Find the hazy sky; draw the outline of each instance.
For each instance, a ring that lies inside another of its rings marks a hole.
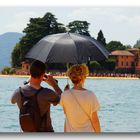
[[[85,20],[90,23],[89,30],[91,35],[96,38],[98,33],[101,28],[103,32],[107,42],[111,41],[112,40],[121,41],[124,45],[131,44],[129,45],[134,45],[139,38],[140,40],[140,6],[138,7],[126,7],[120,6],[122,7],[109,6],[111,7],[96,6],[88,7],[90,6],[85,7],[81,6],[75,7],[77,6],[70,7],[66,6],[64,7],[56,6],[42,7],[44,6],[36,7],[32,7],[28,6],[24,7],[19,6],[11,7],[5,6],[7,7],[1,6],[0,7],[0,34],[2,34],[6,32],[21,32],[25,28],[31,17],[35,18],[36,17],[43,17],[46,12],[52,12],[58,20],[58,22],[60,22],[66,25],[70,22],[74,20]]]

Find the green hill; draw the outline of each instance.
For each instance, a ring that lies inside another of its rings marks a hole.
[[[23,34],[15,32],[7,32],[5,33],[0,35],[0,69],[1,69],[6,66],[11,66],[11,53],[16,44],[17,43],[18,43],[20,39],[23,35]]]

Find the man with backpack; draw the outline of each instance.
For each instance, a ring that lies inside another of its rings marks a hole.
[[[51,104],[56,105],[58,104],[60,100],[60,96],[62,92],[57,83],[55,79],[50,75],[47,75],[46,77],[45,73],[46,67],[45,69],[45,64],[37,60],[31,64],[30,71],[31,78],[29,80],[28,84],[24,85],[25,86],[20,87],[16,90],[15,91],[11,98],[11,101],[14,105],[16,102],[18,106],[20,111],[19,116],[19,120],[21,128],[24,132],[54,132],[51,121],[50,114],[50,108]],[[41,87],[41,82],[43,81],[50,85],[54,90],[54,91],[48,88],[45,88]]]

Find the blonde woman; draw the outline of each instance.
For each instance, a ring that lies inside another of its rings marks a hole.
[[[85,80],[89,73],[88,67],[84,64],[77,64],[79,65],[74,65],[69,69],[67,73],[73,84],[73,87],[64,91],[61,96],[60,104],[63,108],[66,118],[65,122],[65,126],[64,131],[67,132],[100,132],[100,125],[98,117],[97,112],[99,109],[99,104],[97,99],[95,95],[92,91],[89,90],[84,88],[84,84]]]

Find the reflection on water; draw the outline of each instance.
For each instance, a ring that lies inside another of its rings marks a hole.
[[[87,79],[86,82],[85,87],[95,92],[95,93],[97,97],[100,102],[101,106],[99,113],[99,118],[101,123],[101,127],[103,132],[140,132],[140,118],[139,120],[140,112],[140,108],[139,110],[140,104],[140,80],[117,80],[97,79]],[[18,110],[17,106],[11,104],[10,102],[10,98],[13,92],[18,86],[23,84],[23,81],[27,79],[28,78],[4,77],[0,77],[0,111],[0,116],[1,114],[0,120],[1,124],[0,125],[0,132],[20,132],[20,129],[18,121]],[[64,122],[64,116],[62,108],[59,105],[54,107],[52,105],[51,109],[51,113],[53,126],[55,131],[58,132],[63,132]],[[64,85],[68,82],[66,79],[58,79],[60,87],[63,89]],[[46,86],[44,82],[42,86]]]

